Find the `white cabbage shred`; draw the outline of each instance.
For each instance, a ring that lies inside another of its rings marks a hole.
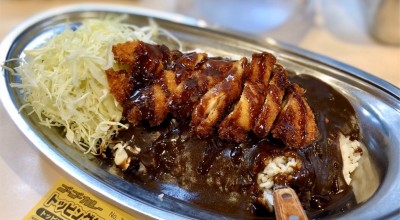
[[[120,122],[122,115],[122,108],[110,93],[105,70],[111,68],[115,62],[111,49],[114,44],[137,39],[149,43],[156,43],[152,40],[159,35],[164,35],[176,41],[180,47],[179,42],[163,29],[157,27],[154,22],[150,22],[150,26],[140,27],[122,23],[126,16],[117,17],[107,17],[103,19],[92,19],[84,20],[75,31],[67,27],[66,30],[52,37],[39,47],[25,52],[25,56],[18,67],[14,69],[14,73],[20,75],[21,83],[15,83],[11,85],[20,88],[24,94],[26,103],[22,108],[32,108],[31,113],[35,113],[39,118],[41,124],[50,127],[64,127],[66,137],[69,142],[77,144],[87,153],[98,154],[103,147],[110,143],[112,136],[122,128],[128,127]]]

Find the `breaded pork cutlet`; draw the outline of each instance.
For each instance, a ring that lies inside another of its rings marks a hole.
[[[250,64],[245,57],[237,61],[220,58],[209,57],[204,53],[182,53],[178,51],[171,51],[165,46],[147,44],[139,41],[135,41],[114,45],[113,50],[115,59],[123,70],[108,70],[107,74],[111,92],[124,108],[124,115],[133,125],[137,125],[144,121],[149,122],[150,126],[156,126],[160,124],[170,115],[175,118],[190,125],[192,135],[201,138],[216,136],[229,142],[244,142],[248,136],[252,132],[261,139],[270,135],[283,141],[286,146],[298,148],[307,146],[317,139],[319,134],[314,115],[305,98],[305,90],[298,85],[290,83],[286,70],[280,65],[276,63],[276,58],[271,54],[266,52],[253,54]]]
[[[265,52],[261,53],[253,54],[251,62],[248,68],[248,73],[240,99],[235,105],[233,110],[226,116],[219,126],[218,132],[220,139],[231,140],[241,143],[245,141],[249,133],[253,128],[256,120],[261,111],[262,106],[265,99],[265,95],[266,87],[269,83],[271,72],[277,59],[272,54]]]

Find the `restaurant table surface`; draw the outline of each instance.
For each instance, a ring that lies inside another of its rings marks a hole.
[[[287,38],[292,35],[289,29],[277,34],[272,33],[273,37],[307,50],[327,56],[370,73],[400,87],[400,48],[396,46],[381,44],[371,38],[365,26],[360,12],[354,2],[341,0],[328,10],[323,5],[319,7],[319,18],[314,19],[312,25],[303,33],[295,37]],[[71,176],[58,167],[35,148],[33,144],[28,141],[9,117],[2,104],[0,107],[0,219],[22,219],[44,195],[60,178],[64,178],[90,191],[92,191],[81,184]],[[106,3],[107,1],[69,1],[45,0],[39,1],[17,0],[0,0],[0,39],[4,38],[16,25],[33,15],[43,10],[65,5],[81,3]],[[121,4],[178,13],[188,13],[178,6],[179,2],[175,0],[157,1],[108,1],[115,4]],[[353,10],[355,13],[346,13]]]

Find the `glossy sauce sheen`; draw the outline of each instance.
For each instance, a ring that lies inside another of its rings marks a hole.
[[[269,137],[261,141],[251,135],[244,144],[234,144],[225,142],[217,138],[202,140],[189,136],[189,126],[174,119],[169,119],[159,126],[151,128],[146,125],[133,127],[127,131],[121,132],[117,139],[126,141],[132,146],[141,147],[141,152],[137,155],[132,157],[132,161],[128,169],[124,171],[125,177],[130,180],[138,183],[151,190],[189,202],[193,204],[228,216],[244,218],[263,217],[272,217],[274,213],[269,213],[256,199],[261,192],[256,189],[256,174],[263,169],[262,162],[266,157],[291,154],[302,160],[302,167],[289,182],[284,176],[275,178],[275,183],[281,185],[289,185],[296,191],[303,206],[310,217],[320,217],[341,212],[355,205],[355,201],[351,188],[347,186],[342,175],[342,162],[338,142],[338,132],[348,135],[353,139],[358,139],[359,131],[354,110],[346,98],[331,87],[313,76],[289,74],[291,82],[297,83],[307,90],[306,96],[309,104],[314,112],[321,135],[315,143],[303,149],[284,148],[282,143]],[[139,161],[146,166],[147,173],[137,172]]]

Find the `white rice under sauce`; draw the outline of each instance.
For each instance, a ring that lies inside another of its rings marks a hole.
[[[275,186],[274,177],[279,174],[285,174],[289,177],[296,170],[301,169],[301,161],[296,158],[283,156],[279,156],[274,158],[269,159],[264,162],[265,166],[264,170],[262,172],[258,173],[257,180],[258,187],[263,191],[263,195],[258,199],[269,211],[273,212],[273,190]],[[351,175],[356,169],[359,165],[358,161],[359,161],[362,155],[362,150],[360,141],[354,140],[350,140],[350,137],[345,136],[340,133],[339,136],[339,144],[343,162],[343,175],[347,184],[350,185],[351,181]]]
[[[343,175],[347,184],[350,185],[351,180],[351,175],[359,165],[358,161],[359,161],[362,155],[361,144],[360,142],[356,140],[352,141],[349,137],[344,136],[343,134],[339,134],[339,144],[343,161]]]

